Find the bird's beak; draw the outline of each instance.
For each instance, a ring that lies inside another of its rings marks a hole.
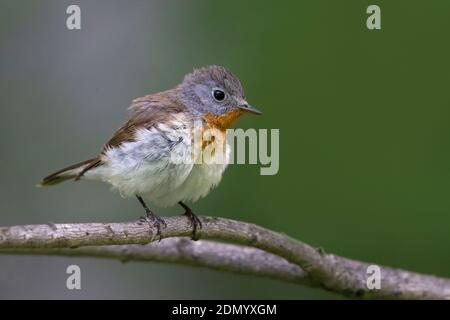
[[[258,115],[262,115],[262,112],[260,111],[256,108],[252,106],[251,107],[248,103],[244,103],[240,105],[239,104],[238,108],[246,112]]]

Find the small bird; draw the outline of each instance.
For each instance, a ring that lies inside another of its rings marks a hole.
[[[201,221],[185,203],[189,201],[194,202],[207,195],[211,188],[217,186],[229,161],[230,147],[226,141],[226,129],[230,128],[243,113],[261,114],[261,112],[247,103],[242,86],[238,78],[224,67],[214,65],[197,69],[185,76],[181,84],[172,89],[134,99],[128,109],[128,119],[102,148],[98,156],[69,166],[43,178],[40,185],[45,186],[54,185],[67,180],[98,180],[108,183],[124,197],[136,197],[144,208],[146,213],[142,220],[155,227],[161,240],[161,228],[166,227],[166,223],[149,209],[144,201],[143,197],[160,207],[168,207],[178,203],[185,210],[184,214],[189,218],[193,231],[192,239],[196,240],[196,230],[201,227]],[[209,151],[209,161],[201,161],[206,149]],[[206,140],[204,132],[213,132]],[[200,143],[196,142],[196,136],[201,136]]]

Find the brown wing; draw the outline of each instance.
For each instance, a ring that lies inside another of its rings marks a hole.
[[[119,128],[108,142],[102,147],[101,154],[102,154],[109,148],[116,147],[125,142],[134,140],[135,132],[138,128],[149,128],[158,123],[164,123],[174,114],[187,111],[186,109],[176,98],[174,91],[169,90],[164,92],[148,95],[134,99],[129,108],[129,116],[127,121]],[[85,166],[79,173],[74,176],[69,176],[77,181],[88,171],[103,164],[101,155],[96,158],[90,159],[66,168],[44,178],[42,185],[49,185],[62,173],[77,167]]]
[[[119,146],[120,145],[125,142],[130,142],[134,140],[136,130],[140,128],[150,128],[156,124],[165,122],[176,113],[186,112],[186,107],[179,102],[172,90],[149,95],[134,99],[128,110],[129,110],[129,118],[115,133],[109,141],[103,146],[102,153],[104,153],[107,149]]]

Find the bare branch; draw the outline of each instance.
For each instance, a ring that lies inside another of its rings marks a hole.
[[[259,249],[237,245],[221,243],[205,240],[193,241],[185,237],[179,237],[166,239],[144,245],[119,245],[82,247],[72,249],[68,248],[20,249],[0,249],[0,254],[61,256],[76,257],[91,257],[117,259],[123,262],[135,261],[168,263],[201,267],[238,274],[251,275],[304,285],[311,286],[315,285],[306,272],[296,265],[288,262],[282,258]]]
[[[341,257],[326,253],[309,245],[289,237],[252,224],[220,218],[202,217],[203,228],[197,233],[201,238],[235,243],[259,249],[283,258],[292,264],[298,265],[307,273],[313,284],[318,284],[327,290],[351,296],[370,298],[427,299],[450,299],[450,280],[387,267],[381,267],[381,289],[369,290],[366,284],[368,276],[367,269],[370,264]],[[98,223],[33,225],[6,227],[0,228],[0,249],[29,249],[72,248],[84,246],[95,246],[137,244],[145,244],[155,240],[155,229],[149,224],[138,222],[129,222],[125,223]],[[162,234],[163,238],[189,236],[192,231],[188,221],[185,217],[164,217],[167,225]]]

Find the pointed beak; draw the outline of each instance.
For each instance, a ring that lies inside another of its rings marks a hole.
[[[258,115],[262,115],[262,112],[260,111],[256,108],[252,106],[251,107],[248,103],[244,103],[237,107],[244,111],[250,113]]]

